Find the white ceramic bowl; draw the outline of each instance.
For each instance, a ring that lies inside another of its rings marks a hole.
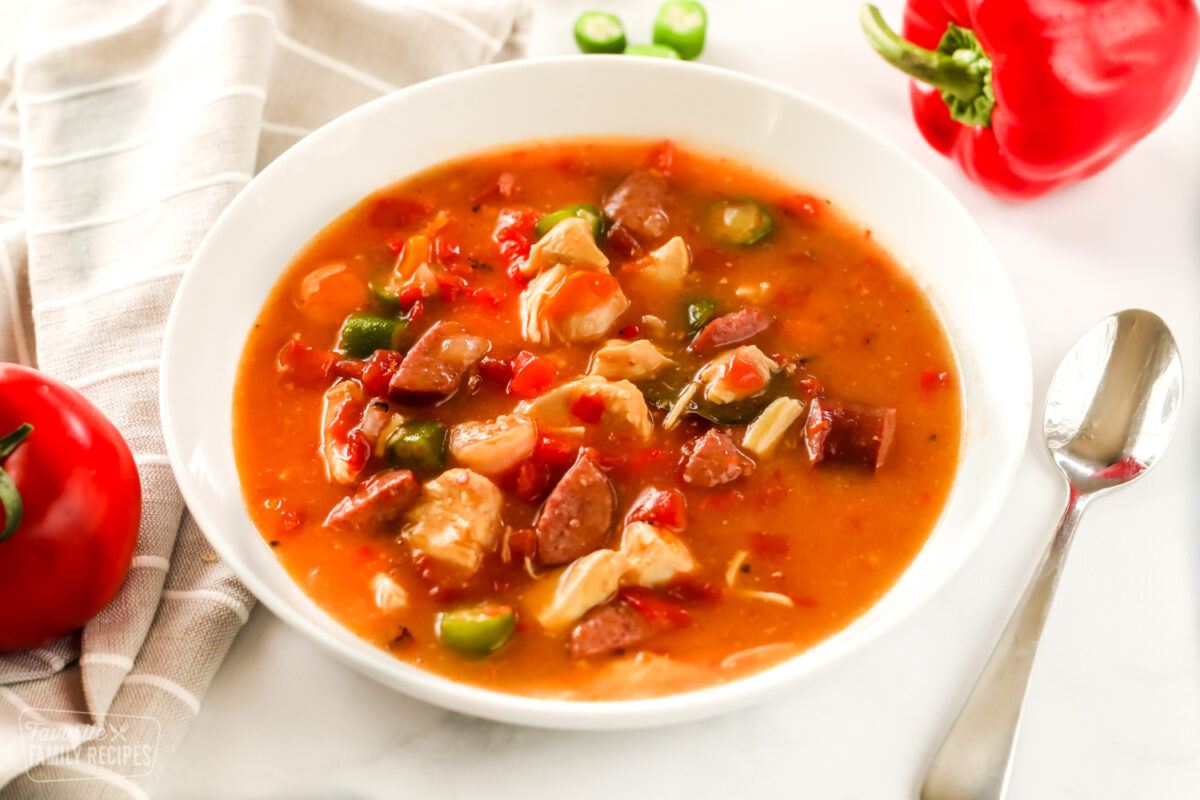
[[[186,502],[219,554],[267,607],[290,625],[366,675],[417,698],[473,715],[536,726],[587,729],[632,728],[694,719],[749,704],[862,646],[895,624],[942,586],[983,535],[1006,494],[1024,445],[1031,407],[1030,359],[1023,323],[1007,278],[977,226],[949,192],[905,154],[841,114],[800,94],[741,75],[696,65],[645,58],[591,56],[509,63],[432,80],[363,106],[308,136],[266,169],[227,208],[206,238],[181,284],[167,328],[161,383],[161,405],[168,451]],[[917,277],[948,326],[961,373],[966,412],[963,456],[950,499],[932,536],[900,580],[874,607],[836,635],[774,668],[724,685],[655,699],[605,702],[577,702],[534,699],[463,685],[398,661],[347,631],[309,600],[281,567],[250,521],[243,505],[231,441],[231,406],[236,369],[246,335],[284,266],[312,236],[367,194],[446,159],[512,142],[582,135],[666,137],[771,170],[789,182],[818,192],[863,224]]]

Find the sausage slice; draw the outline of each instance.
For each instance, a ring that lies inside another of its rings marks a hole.
[[[618,600],[593,609],[572,629],[570,637],[570,655],[577,659],[609,654],[639,644],[657,631],[646,618],[623,601]]]
[[[489,342],[481,337],[470,335],[459,322],[443,321],[437,323],[422,335],[405,356],[390,383],[391,392],[406,396],[443,398],[455,393],[468,370],[480,360],[489,348]]]
[[[538,541],[538,553],[543,564],[552,565],[568,562],[601,548],[613,523],[615,507],[615,492],[605,473],[599,469],[586,452],[582,451],[546,500],[535,525]]]
[[[703,488],[710,488],[749,476],[755,468],[754,462],[739,450],[728,435],[711,428],[705,434],[694,439],[684,446],[686,457],[683,470],[683,478],[686,483]]]
[[[378,528],[397,521],[416,500],[421,491],[420,484],[409,470],[392,470],[375,475],[357,487],[353,494],[342,499],[330,512],[323,523],[326,528],[360,529]]]
[[[652,170],[635,170],[605,197],[603,208],[605,215],[617,225],[645,242],[659,238],[666,233],[669,223],[669,218],[665,209],[668,187],[665,179],[659,172]]]
[[[772,322],[772,318],[758,308],[746,308],[718,318],[711,321],[698,333],[689,346],[690,351],[698,353],[711,352],[726,346],[747,341],[768,328]]]
[[[814,465],[824,461],[854,463],[876,470],[884,464],[892,443],[896,422],[896,409],[844,402],[821,397],[812,400],[805,426],[805,443],[810,460]]]

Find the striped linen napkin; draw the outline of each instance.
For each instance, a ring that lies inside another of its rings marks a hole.
[[[205,691],[254,600],[212,550],[186,510],[167,463],[158,412],[157,381],[163,328],[177,284],[200,240],[221,210],[258,171],[315,126],[389,91],[446,72],[521,55],[529,19],[523,0],[447,0],[438,4],[383,0],[53,0],[42,6],[13,63],[0,76],[0,359],[34,364],[80,389],[114,421],[134,451],[144,491],[143,521],[132,570],[115,601],[80,633],[39,650],[0,657],[0,795],[24,798],[144,797],[197,711]]]

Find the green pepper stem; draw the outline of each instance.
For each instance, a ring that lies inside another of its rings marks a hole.
[[[984,79],[980,74],[950,56],[920,47],[902,38],[886,24],[878,8],[870,4],[864,4],[860,13],[860,23],[869,43],[887,62],[913,78],[968,101],[982,94],[984,90]]]
[[[0,504],[3,508],[5,517],[4,526],[0,533],[0,542],[6,540],[15,532],[21,521],[23,514],[23,504],[19,491],[11,477],[0,466]],[[25,423],[10,433],[0,438],[0,461],[10,455],[33,431],[33,425]]]

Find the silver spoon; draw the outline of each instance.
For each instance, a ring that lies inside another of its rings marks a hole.
[[[1126,310],[1108,317],[1085,334],[1065,357],[1051,381],[1044,419],[1044,437],[1051,456],[1068,481],[1069,495],[1066,509],[1036,571],[977,682],[928,769],[920,800],[1000,800],[1006,792],[1024,697],[1038,643],[1072,538],[1083,512],[1095,497],[1136,479],[1154,465],[1165,450],[1175,429],[1182,400],[1182,366],[1174,339],[1160,317],[1143,310]]]

